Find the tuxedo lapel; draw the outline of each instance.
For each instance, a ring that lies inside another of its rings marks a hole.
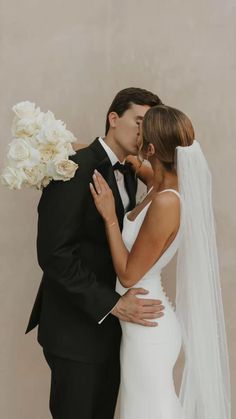
[[[128,211],[132,210],[135,207],[136,203],[137,182],[133,172],[132,165],[128,162],[125,164],[127,168],[127,173],[125,176],[125,184],[127,192],[129,196],[130,202],[128,207],[127,210]]]
[[[124,210],[123,204],[121,198],[115,177],[113,168],[110,159],[97,138],[89,147],[93,149],[96,153],[96,156],[98,160],[97,166],[96,168],[101,174],[107,182],[113,193],[115,201],[116,211],[121,230],[123,226]]]

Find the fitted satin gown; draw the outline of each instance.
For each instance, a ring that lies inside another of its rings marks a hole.
[[[183,419],[182,407],[175,391],[173,380],[173,368],[180,352],[182,340],[181,331],[175,311],[163,289],[161,281],[161,271],[170,261],[178,249],[181,239],[182,231],[181,224],[177,234],[171,244],[149,271],[136,283],[135,288],[142,287],[149,290],[149,294],[139,297],[160,299],[165,307],[163,317],[157,319],[158,327],[147,327],[127,322],[121,322],[122,332],[121,350],[120,354],[121,366],[120,411],[120,419]],[[136,217],[134,221],[130,221],[126,213],[122,235],[126,247],[131,250],[151,202],[149,202]],[[122,295],[127,291],[117,279],[116,290]],[[169,189],[161,192],[171,191],[181,198],[178,192]]]

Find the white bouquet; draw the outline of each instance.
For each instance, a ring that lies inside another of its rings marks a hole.
[[[77,140],[72,133],[66,129],[66,125],[60,120],[56,120],[53,113],[49,111],[45,113],[40,111],[40,108],[36,107],[34,103],[27,101],[19,103],[12,108],[15,115],[12,126],[12,132],[13,138],[9,145],[6,166],[1,176],[2,183],[11,189],[20,189],[24,186],[29,186],[37,189],[41,189],[49,184],[52,179],[57,180],[68,181],[75,175],[78,165],[68,158],[76,153],[71,144]]]

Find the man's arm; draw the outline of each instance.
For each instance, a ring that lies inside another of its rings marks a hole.
[[[120,295],[102,283],[97,281],[95,273],[85,265],[80,257],[78,247],[78,240],[80,233],[89,192],[89,186],[90,174],[89,168],[83,169],[79,166],[74,178],[67,182],[59,181],[52,181],[43,191],[38,208],[38,231],[37,242],[38,262],[45,275],[45,280],[52,281],[67,294],[73,304],[86,313],[97,322],[107,313],[113,308],[119,299]]]

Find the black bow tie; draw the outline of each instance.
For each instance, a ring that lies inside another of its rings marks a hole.
[[[128,163],[122,164],[121,164],[118,160],[114,166],[113,164],[113,170],[117,170],[121,172],[123,175],[128,172],[129,172],[130,166]]]

